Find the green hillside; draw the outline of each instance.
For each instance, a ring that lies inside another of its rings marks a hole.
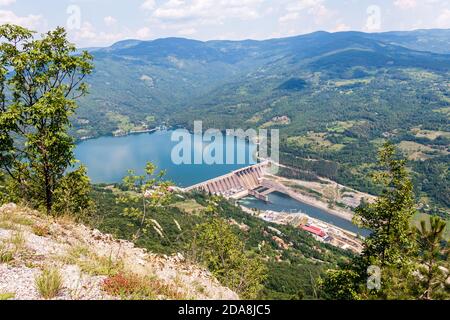
[[[341,183],[376,194],[378,190],[370,183],[367,174],[371,168],[370,160],[374,159],[374,150],[386,139],[392,140],[410,161],[416,182],[416,194],[426,211],[448,216],[449,208],[449,186],[448,163],[449,152],[450,56],[448,48],[448,30],[421,30],[412,32],[369,34],[358,32],[327,33],[319,32],[295,37],[262,41],[214,41],[204,42],[178,38],[171,38],[152,41],[124,41],[107,48],[94,50],[95,71],[88,79],[91,94],[84,98],[74,120],[73,134],[78,138],[109,134],[116,130],[128,131],[161,124],[191,128],[194,120],[203,120],[205,128],[276,128],[281,130],[283,155],[282,162],[334,179]],[[306,168],[302,163],[301,158],[313,158],[323,160],[321,168]],[[281,116],[288,121],[279,121]]]

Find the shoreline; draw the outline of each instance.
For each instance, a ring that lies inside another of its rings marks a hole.
[[[326,212],[331,215],[333,215],[346,220],[352,222],[354,215],[352,212],[342,209],[329,208],[328,203],[306,195],[300,193],[293,190],[289,187],[286,186],[279,181],[280,177],[267,174],[266,176],[274,183],[283,187],[279,191],[289,196],[295,200],[314,207],[322,210]]]

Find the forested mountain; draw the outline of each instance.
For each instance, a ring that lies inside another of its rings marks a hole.
[[[74,122],[74,133],[78,138],[108,134],[117,129],[125,131],[163,123],[190,128],[195,120],[203,120],[205,127],[226,128],[280,128],[283,141],[283,161],[363,190],[377,194],[377,188],[371,185],[367,177],[376,148],[385,138],[394,141],[410,160],[417,184],[416,195],[421,198],[425,208],[445,214],[450,204],[448,167],[450,130],[449,126],[450,30],[420,30],[409,32],[395,32],[372,34],[357,32],[326,33],[320,32],[294,37],[261,41],[199,41],[177,38],[160,39],[153,41],[126,40],[107,48],[94,49],[95,73],[88,79],[91,94],[83,100]],[[301,158],[316,158],[323,161],[313,168]]]
[[[427,51],[439,53],[450,53],[450,30],[442,29],[434,29],[432,30],[420,30],[404,32],[389,32],[371,35],[374,38],[386,42],[403,46],[411,49],[423,51]]]

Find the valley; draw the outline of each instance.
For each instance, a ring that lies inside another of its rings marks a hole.
[[[24,27],[9,23],[0,25],[0,299],[89,299],[155,300],[173,299],[348,300],[449,299],[448,242],[450,238],[450,30],[423,30],[379,33],[318,31],[297,36],[259,40],[196,40],[174,37],[151,40],[124,40],[107,47],[95,46],[83,52],[70,42],[66,28],[58,28],[39,36]],[[72,288],[75,281],[83,283],[83,288]]]
[[[298,169],[309,179],[319,176],[331,179],[343,185],[375,195],[380,192],[368,177],[377,148],[387,140],[394,142],[407,158],[414,177],[416,198],[420,199],[423,211],[449,218],[449,176],[448,169],[450,128],[446,111],[450,102],[450,53],[443,44],[449,30],[370,34],[355,32],[330,33],[320,32],[290,38],[261,41],[212,41],[204,42],[178,38],[170,38],[151,41],[124,41],[107,48],[100,48],[93,51],[96,70],[89,79],[91,94],[81,100],[81,106],[73,120],[73,135],[78,138],[106,135],[116,132],[126,132],[163,125],[191,129],[195,120],[201,119],[205,127],[224,130],[230,128],[279,129],[281,133],[282,163]],[[428,50],[412,45],[411,38],[431,37]],[[297,174],[284,170],[284,174],[295,178]],[[310,160],[320,160],[314,166],[305,162]]]

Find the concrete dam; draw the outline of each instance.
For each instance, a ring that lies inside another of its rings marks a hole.
[[[229,198],[239,199],[251,195],[261,200],[268,201],[268,194],[274,191],[264,187],[262,185],[263,178],[265,174],[265,170],[269,167],[270,163],[268,161],[261,163],[237,170],[225,175],[206,181],[184,189],[187,192],[196,190],[215,195],[220,195]]]

